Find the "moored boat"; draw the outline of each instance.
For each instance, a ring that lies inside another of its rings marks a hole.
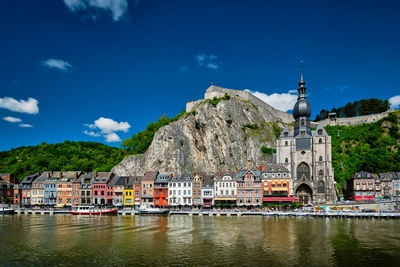
[[[78,206],[77,208],[70,211],[71,214],[74,215],[109,215],[116,214],[118,210],[119,209],[111,208],[97,208],[93,206]]]
[[[5,207],[0,207],[0,215],[10,214],[14,214],[15,212],[15,210],[11,208]]]
[[[145,206],[141,206],[138,210],[139,214],[144,215],[155,215],[168,214],[169,212],[169,210],[168,209],[152,208],[154,207]]]

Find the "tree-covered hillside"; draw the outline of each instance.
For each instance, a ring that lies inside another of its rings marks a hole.
[[[329,113],[336,113],[336,116],[340,118],[347,117],[352,117],[365,115],[376,114],[384,112],[388,110],[390,106],[389,100],[384,100],[372,98],[370,99],[363,99],[358,101],[352,102],[347,103],[345,106],[337,108],[332,108],[331,111],[323,109],[320,112],[316,117],[315,121],[323,120],[327,118]]]
[[[324,127],[332,138],[332,153],[333,165],[335,173],[335,178],[338,183],[339,192],[341,192],[345,180],[350,178],[356,172],[363,170],[374,173],[394,171],[400,171],[400,134],[399,130],[400,118],[400,111],[392,113],[387,117],[375,123],[366,124],[357,126],[330,126]]]
[[[120,162],[126,154],[126,151],[120,148],[108,146],[100,143],[90,142],[77,142],[65,141],[64,143],[50,144],[43,143],[37,146],[21,147],[8,151],[0,152],[0,173],[6,173],[10,172],[15,174],[20,179],[35,172],[52,171],[69,171],[73,170],[90,171],[110,171],[112,167]]]

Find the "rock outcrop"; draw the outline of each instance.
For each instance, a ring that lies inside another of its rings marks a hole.
[[[190,109],[193,110],[179,120],[163,127],[157,131],[150,146],[144,154],[128,156],[111,170],[119,175],[141,175],[147,170],[158,170],[162,173],[172,173],[176,175],[187,174],[197,171],[214,172],[220,169],[253,168],[272,160],[272,155],[260,151],[263,145],[269,148],[275,147],[276,135],[280,128],[287,124],[287,112],[284,118],[277,113],[271,111],[271,107],[263,102],[254,103],[238,96],[231,96],[229,100],[222,100],[216,104],[211,100],[207,99],[199,101]]]

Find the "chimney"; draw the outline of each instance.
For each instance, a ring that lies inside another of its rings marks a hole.
[[[98,174],[96,170],[94,173],[94,177],[96,178]]]
[[[125,185],[129,184],[128,183],[128,177],[125,177]]]
[[[219,169],[219,177],[221,177],[221,169]]]
[[[261,164],[258,169],[260,170],[258,171],[263,171],[263,166]]]
[[[75,172],[75,179],[78,179],[78,172]]]
[[[170,173],[169,178],[172,179],[173,175],[173,173]]]
[[[50,172],[47,172],[46,175],[49,180],[50,177]]]
[[[59,179],[62,179],[62,172],[60,170],[59,175]]]

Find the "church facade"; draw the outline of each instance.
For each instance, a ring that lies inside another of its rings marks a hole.
[[[277,141],[277,147],[276,162],[285,166],[291,173],[290,195],[296,196],[300,203],[306,204],[309,203],[330,203],[337,200],[337,195],[336,184],[334,178],[334,171],[332,167],[331,138],[320,124],[315,130],[311,130],[310,122],[311,110],[311,104],[307,101],[305,82],[301,74],[298,91],[298,98],[293,110],[293,116],[295,120],[293,131],[285,127]]]

